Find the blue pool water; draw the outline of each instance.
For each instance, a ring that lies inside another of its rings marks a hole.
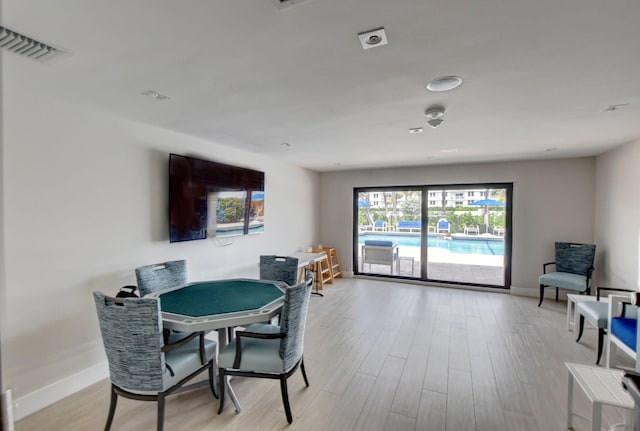
[[[428,236],[428,248],[440,248],[449,250],[451,253],[466,254],[493,255],[500,256],[504,255],[504,240],[478,239],[471,240],[465,239],[446,239],[434,236]],[[421,243],[420,237],[416,235],[412,236],[389,235],[375,234],[359,235],[359,244],[364,244],[364,240],[386,240],[391,241],[395,244],[400,246],[419,247]]]

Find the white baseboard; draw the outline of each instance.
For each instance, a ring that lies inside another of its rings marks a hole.
[[[510,289],[510,293],[513,295],[519,296],[534,297],[538,297],[539,295],[539,289],[525,288],[514,286],[512,285]]]
[[[514,295],[532,297],[539,298],[539,285],[534,288],[523,288],[512,286],[511,289],[511,294]],[[551,300],[555,301],[555,287],[546,287],[544,294],[544,300]],[[560,290],[559,295],[559,300],[567,302],[567,293],[578,293],[570,291]]]
[[[19,420],[70,395],[99,381],[109,377],[108,363],[105,361],[66,378],[39,389],[31,393],[14,400],[13,406],[14,420]]]

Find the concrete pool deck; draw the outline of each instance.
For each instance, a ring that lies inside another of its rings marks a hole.
[[[470,283],[484,285],[493,285],[503,287],[504,280],[503,256],[452,253],[448,250],[435,247],[428,248],[429,258],[427,269],[430,279],[436,281]],[[400,274],[393,274],[408,277],[420,278],[420,247],[399,246],[400,264]],[[366,265],[367,273],[378,274],[390,274],[389,266],[381,265]],[[362,270],[360,262],[358,267]]]

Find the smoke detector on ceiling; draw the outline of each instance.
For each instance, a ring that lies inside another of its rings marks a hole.
[[[383,27],[377,29],[364,32],[358,34],[359,39],[364,50],[388,44],[388,41],[386,33]]]
[[[426,115],[428,119],[427,124],[433,128],[437,128],[443,121],[442,117],[444,116],[445,108],[441,106],[434,106],[429,108],[425,111],[425,115]]]
[[[61,50],[53,47],[49,45],[4,27],[0,26],[0,47],[4,48],[14,53],[27,58],[42,62],[50,60],[60,54],[65,53]]]

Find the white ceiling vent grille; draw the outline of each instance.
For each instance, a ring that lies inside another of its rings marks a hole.
[[[275,5],[280,9],[286,9],[288,8],[307,1],[309,0],[272,0]]]
[[[38,61],[46,61],[51,59],[57,55],[62,53],[62,51],[44,43],[33,39],[11,30],[4,27],[0,26],[0,47],[4,48],[19,55]]]

